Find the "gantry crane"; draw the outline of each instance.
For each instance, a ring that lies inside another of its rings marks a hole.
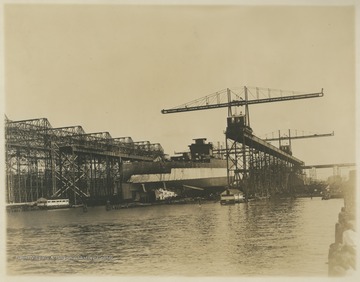
[[[287,101],[322,97],[324,94],[322,88],[320,92],[308,93],[304,93],[256,87],[248,87],[244,86],[238,93],[228,88],[170,109],[164,109],[160,112],[164,114],[185,112],[221,108],[228,108],[227,126],[225,134],[226,136],[226,153],[227,167],[228,187],[238,188],[244,192],[246,198],[259,194],[268,194],[270,189],[272,192],[286,189],[289,175],[288,170],[294,168],[298,168],[305,163],[300,160],[268,143],[252,134],[252,130],[250,126],[249,105],[264,103]],[[245,114],[234,115],[231,108],[241,106],[245,106]],[[276,179],[272,184],[267,183],[269,178]],[[284,176],[285,174],[285,181],[278,180]],[[267,178],[269,173],[272,173],[271,177]]]
[[[291,135],[291,131],[289,128],[288,131],[287,135],[282,134],[282,136],[279,129],[278,133],[278,137],[276,137],[266,138],[262,140],[268,141],[279,141],[279,148],[284,151],[290,153],[288,154],[292,154],[291,144],[291,140],[298,139],[316,138],[323,137],[327,137],[334,136],[334,131],[330,133],[310,134],[306,134],[298,135],[296,130],[296,135]],[[282,145],[281,141],[283,140],[287,140],[288,141],[288,145]]]
[[[291,132],[289,128],[288,135],[281,135],[279,129],[278,133],[278,137],[264,138],[263,140],[268,142],[275,141],[279,141],[279,146],[278,146],[281,150],[289,153],[292,154],[291,144],[291,140],[296,139],[305,139],[310,138],[327,137],[334,136],[334,131],[330,133],[312,134],[306,134],[298,135],[296,134],[295,136],[291,135]],[[215,148],[213,149],[213,153],[219,156],[224,156],[225,152],[226,154],[226,148],[222,148],[218,147],[220,148]],[[287,140],[289,144],[285,145],[280,142],[283,140]],[[186,152],[176,152],[177,154],[184,153]]]

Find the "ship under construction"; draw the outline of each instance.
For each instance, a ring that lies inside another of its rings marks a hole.
[[[244,87],[242,93],[236,93],[229,89],[218,92],[171,109],[161,111],[165,114],[228,107],[228,116],[226,120],[225,148],[215,148],[211,142],[207,143],[205,138],[198,138],[189,147],[189,151],[168,159],[160,143],[152,143],[148,141],[133,141],[131,137],[112,137],[109,132],[88,133],[80,126],[53,127],[46,118],[13,121],[5,117],[6,175],[6,199],[9,204],[29,202],[35,202],[40,198],[52,199],[65,198],[73,205],[84,203],[103,204],[110,201],[118,203],[133,201],[152,201],[155,190],[159,188],[176,190],[177,194],[190,195],[220,194],[226,189],[240,189],[247,199],[277,195],[294,195],[296,186],[303,185],[303,172],[304,162],[293,156],[290,143],[283,146],[279,137],[279,148],[256,136],[250,126],[249,105],[256,104],[322,97],[323,91],[312,93],[299,93],[263,88]],[[233,115],[232,107],[245,107],[245,114]]]

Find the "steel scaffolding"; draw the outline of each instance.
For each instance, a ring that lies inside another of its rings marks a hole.
[[[266,197],[277,194],[293,194],[294,187],[291,182],[292,177],[295,180],[302,173],[300,167],[305,163],[292,156],[291,150],[290,146],[282,146],[278,148],[253,135],[250,125],[249,105],[278,102],[324,97],[323,88],[321,92],[305,93],[266,88],[244,86],[240,91],[234,91],[228,88],[222,90],[173,108],[165,109],[161,111],[164,114],[178,113],[223,108],[228,108],[227,126],[225,134],[226,136],[226,145],[225,154],[227,162],[227,169],[228,187],[234,188],[242,190],[247,198],[254,197]],[[233,115],[232,109],[239,106],[244,107],[245,111],[244,115]],[[217,151],[220,156],[225,151],[221,149]]]
[[[238,116],[232,116],[227,118],[226,139],[226,149],[229,187],[236,188],[242,190],[247,198],[260,198],[278,194],[292,194],[293,185],[289,181],[291,175],[299,174],[301,171],[301,166],[305,164],[300,160],[259,138],[252,134],[252,130],[247,124],[245,114]]]
[[[86,133],[81,126],[74,126],[53,128],[48,120],[44,118],[16,121],[12,121],[5,117],[6,177],[6,199],[8,203],[32,202],[42,197],[49,198],[57,198],[64,197],[69,198],[72,204],[80,203],[89,199],[104,199],[115,196],[121,199],[122,165],[123,161],[152,161],[163,158],[164,154],[163,149],[159,143],[151,143],[147,141],[135,142],[129,137],[112,138],[109,132]]]

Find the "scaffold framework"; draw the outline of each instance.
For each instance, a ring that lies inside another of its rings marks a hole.
[[[260,198],[267,197],[278,194],[287,194],[292,195],[296,183],[292,183],[298,178],[293,176],[301,174],[301,166],[305,163],[290,154],[268,143],[252,134],[252,129],[246,125],[246,116],[232,116],[227,118],[226,139],[226,147],[228,174],[228,186],[234,188],[242,190],[247,198]]]
[[[291,101],[322,97],[324,96],[323,89],[319,92],[307,93],[266,88],[244,86],[240,91],[235,91],[228,88],[222,90],[203,97],[172,108],[161,110],[163,114],[181,113],[195,111],[223,108],[228,108],[227,126],[225,134],[226,147],[225,151],[225,155],[227,162],[227,170],[228,188],[235,188],[243,191],[246,198],[266,197],[278,194],[293,194],[294,184],[291,179],[295,180],[300,178],[291,176],[302,174],[301,167],[304,163],[300,160],[292,156],[291,146],[281,146],[278,148],[252,134],[250,123],[249,105],[278,102]],[[244,107],[245,114],[234,115],[232,109],[238,107]],[[218,152],[220,156],[224,150],[221,149]]]
[[[109,132],[86,133],[81,126],[73,126],[54,128],[46,118],[13,121],[5,117],[5,142],[6,152],[5,156],[6,166],[6,203],[34,202],[40,198],[68,198],[72,204],[78,204],[92,198],[105,199],[114,196],[121,198],[122,166],[123,161],[155,161],[164,158],[163,147],[158,143],[152,143],[148,141],[134,142],[131,137],[124,137],[112,138]]]

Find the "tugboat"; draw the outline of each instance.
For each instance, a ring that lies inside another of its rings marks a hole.
[[[226,205],[238,203],[245,202],[245,198],[243,194],[240,190],[236,189],[226,189],[225,191],[221,193],[220,198],[220,204],[222,205]]]

